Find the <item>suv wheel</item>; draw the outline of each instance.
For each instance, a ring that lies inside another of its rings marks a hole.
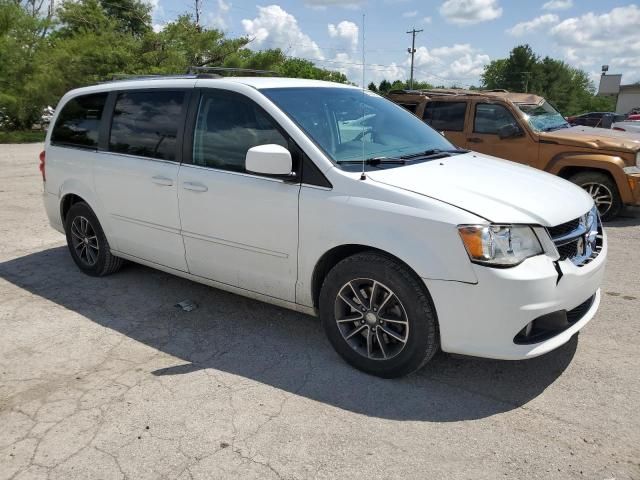
[[[323,284],[320,295],[320,316],[325,332],[336,351],[351,365],[370,374],[386,378],[399,377],[416,371],[432,358],[439,348],[439,341],[437,320],[430,296],[417,277],[403,265],[391,258],[377,253],[369,252],[354,255],[338,263],[328,274]]]
[[[103,276],[116,272],[124,264],[122,259],[111,254],[110,247],[98,220],[91,208],[85,202],[79,202],[72,205],[67,214],[65,221],[65,228],[68,247],[72,257],[77,266],[85,273],[92,276]]]
[[[615,182],[607,174],[596,172],[581,172],[570,177],[569,180],[582,188],[591,195],[599,211],[601,218],[606,221],[611,220],[619,214],[622,208],[622,201]]]

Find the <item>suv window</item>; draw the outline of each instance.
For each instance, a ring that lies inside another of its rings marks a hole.
[[[182,113],[185,91],[169,91],[155,90],[153,91],[133,91],[120,93],[117,98],[114,109],[109,142],[109,150],[114,152],[174,161],[176,157],[176,139]]]
[[[98,135],[102,114],[108,93],[99,93],[97,94],[85,95],[76,97],[67,102],[60,113],[52,132],[51,141],[52,144],[96,149],[98,144]]]
[[[288,148],[287,140],[276,127],[275,123],[259,106],[249,99],[240,95],[229,92],[222,93],[205,93],[200,101],[194,135],[193,152],[193,164],[232,171],[245,172],[245,160],[247,151],[253,147],[266,144],[276,144]]]
[[[437,130],[454,131],[463,131],[467,105],[467,102],[448,102],[432,101],[427,104],[423,116],[423,120],[433,128]]]
[[[517,121],[508,109],[501,105],[495,104],[481,103],[476,105],[474,124],[474,133],[491,134],[498,134],[499,129],[509,124],[519,127]]]

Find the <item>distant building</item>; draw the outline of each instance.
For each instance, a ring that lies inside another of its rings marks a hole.
[[[630,85],[621,85],[620,90],[618,94],[616,108],[616,113],[620,113],[625,114],[629,112],[633,109],[640,109],[640,83]]]
[[[625,85],[621,85],[621,75],[610,75],[605,73],[603,67],[603,74],[601,75],[598,93],[599,96],[614,96],[617,98],[616,105],[616,113],[625,114],[634,109],[640,109],[640,83]]]

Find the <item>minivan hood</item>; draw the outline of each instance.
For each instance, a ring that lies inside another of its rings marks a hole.
[[[575,126],[548,132],[544,132],[539,135],[541,139],[549,140],[563,145],[610,150],[634,152],[640,149],[640,135],[627,132],[618,131],[610,129],[597,128],[582,126]]]
[[[496,223],[539,224],[545,226],[554,226],[574,219],[586,213],[593,205],[593,200],[585,191],[571,183],[558,177],[530,167],[478,153],[470,152],[441,159],[427,161],[384,170],[368,171],[367,176],[372,180],[430,197],[458,207]]]

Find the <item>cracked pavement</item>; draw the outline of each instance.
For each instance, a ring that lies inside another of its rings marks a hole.
[[[317,319],[226,293],[132,263],[110,277],[94,278],[83,275],[71,261],[62,235],[49,228],[40,198],[42,188],[37,159],[41,144],[0,146],[0,479],[208,479],[249,478],[264,479],[425,478],[620,479],[640,479],[640,209],[631,210],[608,226],[610,256],[601,308],[595,319],[567,345],[543,357],[523,362],[505,362],[439,355],[418,374],[400,380],[383,380],[365,375],[347,366],[327,344]],[[192,312],[183,312],[173,305],[188,298],[200,306]]]

